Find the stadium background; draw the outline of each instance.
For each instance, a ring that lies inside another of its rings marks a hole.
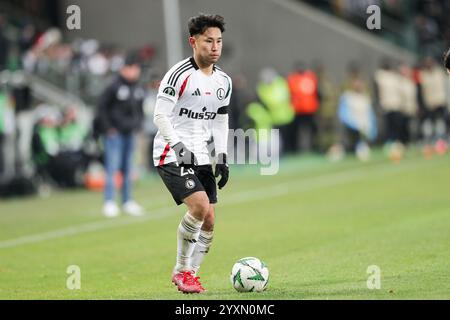
[[[107,220],[101,216],[101,192],[86,190],[84,171],[77,178],[82,186],[74,189],[53,183],[43,187],[37,180],[31,151],[32,129],[40,117],[60,117],[59,112],[69,105],[76,107],[80,121],[89,131],[97,98],[117,69],[122,55],[129,49],[138,50],[145,61],[142,81],[152,90],[169,65],[162,0],[92,1],[8,0],[1,3],[1,87],[11,113],[1,113],[8,129],[2,132],[2,157],[0,213],[0,296],[5,299],[28,298],[163,298],[178,299],[176,293],[166,282],[174,251],[173,230],[179,215],[148,162],[148,148],[154,129],[148,119],[136,159],[136,197],[148,210],[145,218],[121,217],[117,220]],[[301,299],[306,298],[448,298],[448,239],[449,215],[447,133],[444,148],[426,152],[421,131],[420,102],[411,141],[400,157],[387,149],[382,111],[374,103],[379,133],[372,145],[371,158],[334,155],[331,148],[338,139],[337,100],[328,109],[318,108],[318,150],[300,150],[282,157],[279,175],[263,178],[255,166],[233,166],[230,186],[220,197],[223,204],[217,239],[202,276],[213,290],[206,298],[229,299],[244,298],[233,293],[227,278],[232,263],[243,256],[254,255],[266,260],[272,272],[271,289],[262,295],[249,298]],[[186,19],[202,11],[222,14],[227,22],[221,67],[235,78],[236,90],[242,96],[233,126],[249,128],[254,125],[245,112],[248,103],[257,99],[256,89],[262,70],[271,67],[285,78],[299,59],[312,68],[322,65],[337,95],[343,91],[350,67],[355,67],[368,85],[369,96],[375,100],[371,86],[375,72],[387,56],[397,68],[400,62],[409,64],[418,73],[426,56],[433,56],[441,69],[442,54],[450,44],[450,27],[446,18],[450,12],[450,1],[350,1],[293,1],[288,0],[218,1],[179,1],[180,37],[183,57],[188,55]],[[66,267],[73,264],[80,265],[83,275],[83,290],[71,291],[66,288]],[[382,30],[367,31],[365,10],[371,3],[382,7]],[[383,273],[383,288],[377,292],[366,288],[366,267],[379,264]],[[66,7],[76,3],[81,9],[81,30],[66,30]],[[46,46],[44,54],[34,61],[28,54],[39,45]],[[97,156],[97,146],[90,141],[85,148]],[[101,166],[95,166],[90,172],[101,174]],[[230,240],[229,233],[241,235]]]

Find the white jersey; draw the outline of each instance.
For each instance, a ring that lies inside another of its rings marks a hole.
[[[194,59],[192,57],[179,62],[168,71],[161,82],[158,94],[158,98],[169,99],[176,104],[169,118],[169,119],[177,135],[187,148],[194,153],[198,161],[198,165],[210,164],[210,159],[207,147],[207,142],[211,140],[212,134],[212,124],[217,115],[219,109],[229,105],[231,96],[232,86],[231,78],[218,67],[214,66],[212,74],[208,76],[199,69]],[[174,151],[172,150],[159,131],[154,140],[153,155],[154,165],[159,166],[177,161]]]

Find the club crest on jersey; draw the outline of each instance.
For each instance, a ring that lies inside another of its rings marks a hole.
[[[191,189],[195,188],[196,185],[194,181],[195,180],[189,179],[187,180],[186,181],[185,185],[187,189]]]
[[[163,90],[163,94],[164,93],[171,96],[175,96],[175,89],[172,87],[169,86],[167,87]]]
[[[219,100],[223,100],[225,97],[225,90],[223,88],[219,88],[216,93],[217,97]]]
[[[203,112],[194,112],[191,110],[186,109],[188,108],[181,108],[179,114],[179,116],[186,116],[191,119],[206,120],[214,120],[217,114],[214,112],[205,112],[208,109],[204,108],[202,110]]]

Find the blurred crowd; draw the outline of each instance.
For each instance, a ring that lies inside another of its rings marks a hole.
[[[301,0],[330,13],[345,19],[347,21],[353,22],[355,26],[365,28],[368,15],[366,11],[370,5],[378,5],[382,10],[382,29],[376,32],[386,39],[413,51],[420,55],[425,56],[430,55],[438,59],[442,53],[450,44],[450,22],[447,15],[450,11],[450,0],[318,0]]]
[[[9,192],[7,188],[2,188],[3,183],[19,177],[15,183],[24,194],[32,189],[24,181],[31,177],[47,187],[54,185],[61,187],[80,186],[86,184],[81,173],[87,171],[91,163],[96,162],[102,165],[103,160],[102,156],[103,148],[102,142],[92,123],[96,106],[103,91],[115,78],[125,62],[127,50],[119,46],[102,44],[95,39],[78,39],[67,42],[58,28],[43,25],[37,21],[20,16],[6,15],[0,13],[0,70],[2,77],[0,85],[0,194]],[[32,92],[30,81],[18,74],[13,74],[14,71],[22,71],[36,76],[58,89],[73,94],[92,109],[85,110],[84,105],[58,104],[37,98]],[[157,76],[151,65],[156,50],[151,46],[146,45],[134,50],[142,67],[141,82],[146,84],[144,111],[152,112],[152,105],[146,102],[156,98],[156,91],[158,87]],[[150,119],[150,114],[144,124],[144,134],[156,134],[156,130]],[[90,184],[99,189],[104,181],[90,179]],[[148,157],[147,147],[140,163],[148,168],[144,162]],[[148,139],[143,139],[146,146]]]
[[[290,73],[284,76],[279,74],[273,68],[266,68],[261,71],[255,99],[245,107],[245,115],[256,128],[280,128],[283,153],[313,152],[326,153],[333,159],[341,159],[345,153],[354,153],[362,160],[369,159],[371,146],[376,145],[383,145],[389,158],[396,161],[401,160],[407,147],[413,143],[421,146],[426,157],[436,153],[441,154],[447,151],[449,134],[450,82],[443,66],[431,57],[427,57],[416,66],[386,58],[381,61],[379,67],[372,75],[364,74],[356,62],[349,63],[347,77],[338,85],[331,81],[323,64],[319,63],[309,66],[303,62],[297,62]],[[246,126],[243,122],[238,127]]]
[[[127,50],[119,46],[112,44],[104,44],[95,39],[76,39],[70,42],[64,41],[61,31],[55,27],[41,27],[35,22],[25,18],[16,19],[0,14],[0,69],[17,70],[23,70],[37,75],[59,87],[77,95],[88,104],[95,104],[97,98],[101,92],[123,65]],[[155,48],[150,45],[144,45],[138,49],[144,72],[143,80],[150,78],[155,71],[150,66],[155,54]]]

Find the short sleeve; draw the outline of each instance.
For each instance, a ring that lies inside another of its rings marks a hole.
[[[160,84],[160,85],[157,98],[165,98],[175,103],[177,102],[179,94],[180,86],[176,84],[178,83],[173,83],[171,80],[171,76],[173,73],[171,69],[169,72],[167,72]]]

